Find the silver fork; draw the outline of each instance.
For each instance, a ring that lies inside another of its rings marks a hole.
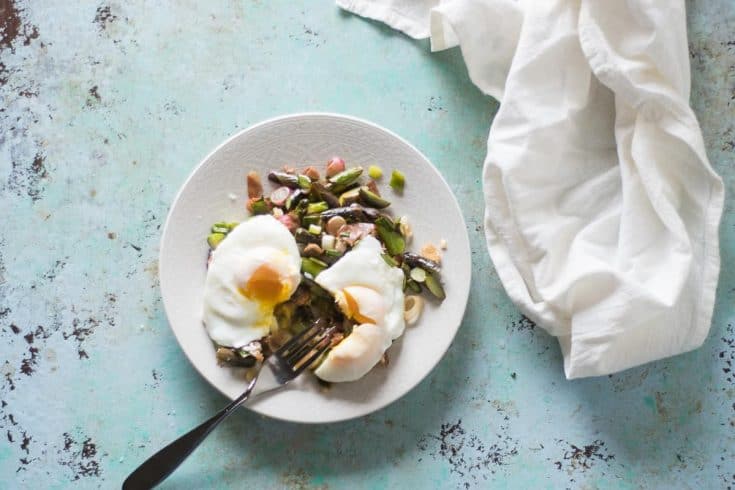
[[[248,385],[244,393],[212,417],[154,454],[129,475],[122,485],[123,490],[150,489],[165,479],[190,455],[214,428],[253,395],[256,396],[282,387],[299,375],[326,351],[330,343],[333,327],[326,328],[326,321],[317,320],[313,325],[290,340],[273,354],[266,359],[257,375]]]

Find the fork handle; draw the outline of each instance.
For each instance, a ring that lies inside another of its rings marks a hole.
[[[245,392],[212,417],[154,454],[129,475],[122,485],[122,490],[133,490],[150,489],[162,481],[174,471],[201,443],[211,431],[248,399],[257,381],[257,377],[249,383]]]

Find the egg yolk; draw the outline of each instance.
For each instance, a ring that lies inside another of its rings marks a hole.
[[[278,272],[265,263],[254,270],[244,287],[240,288],[241,293],[247,298],[255,300],[263,305],[274,306],[278,303],[286,300],[289,294],[289,287],[281,278]]]
[[[360,311],[359,306],[356,300],[347,290],[343,290],[342,292],[344,296],[345,304],[347,312],[345,312],[347,316],[361,323],[366,323],[377,324],[376,320],[364,315]]]

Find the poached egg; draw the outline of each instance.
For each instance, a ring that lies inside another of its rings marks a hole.
[[[294,238],[283,224],[270,215],[259,215],[251,218],[235,227],[213,251],[204,286],[203,305],[203,321],[211,339],[219,345],[240,348],[269,334],[277,325],[273,312],[275,306],[289,299],[300,283],[301,258]]]
[[[318,377],[326,381],[335,382],[354,381],[368,373],[379,361],[391,343],[401,335],[405,329],[403,284],[404,274],[400,269],[389,266],[381,256],[383,251],[379,241],[371,236],[367,236],[329,268],[319,274],[314,281],[332,294],[343,313],[357,323],[350,335],[330,350],[315,372]]]

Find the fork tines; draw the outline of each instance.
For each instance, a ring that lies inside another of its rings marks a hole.
[[[334,327],[328,327],[328,323],[324,320],[320,319],[315,322],[308,328],[291,339],[279,349],[275,353],[276,357],[282,360],[293,370],[298,374],[317,359],[329,348]]]

